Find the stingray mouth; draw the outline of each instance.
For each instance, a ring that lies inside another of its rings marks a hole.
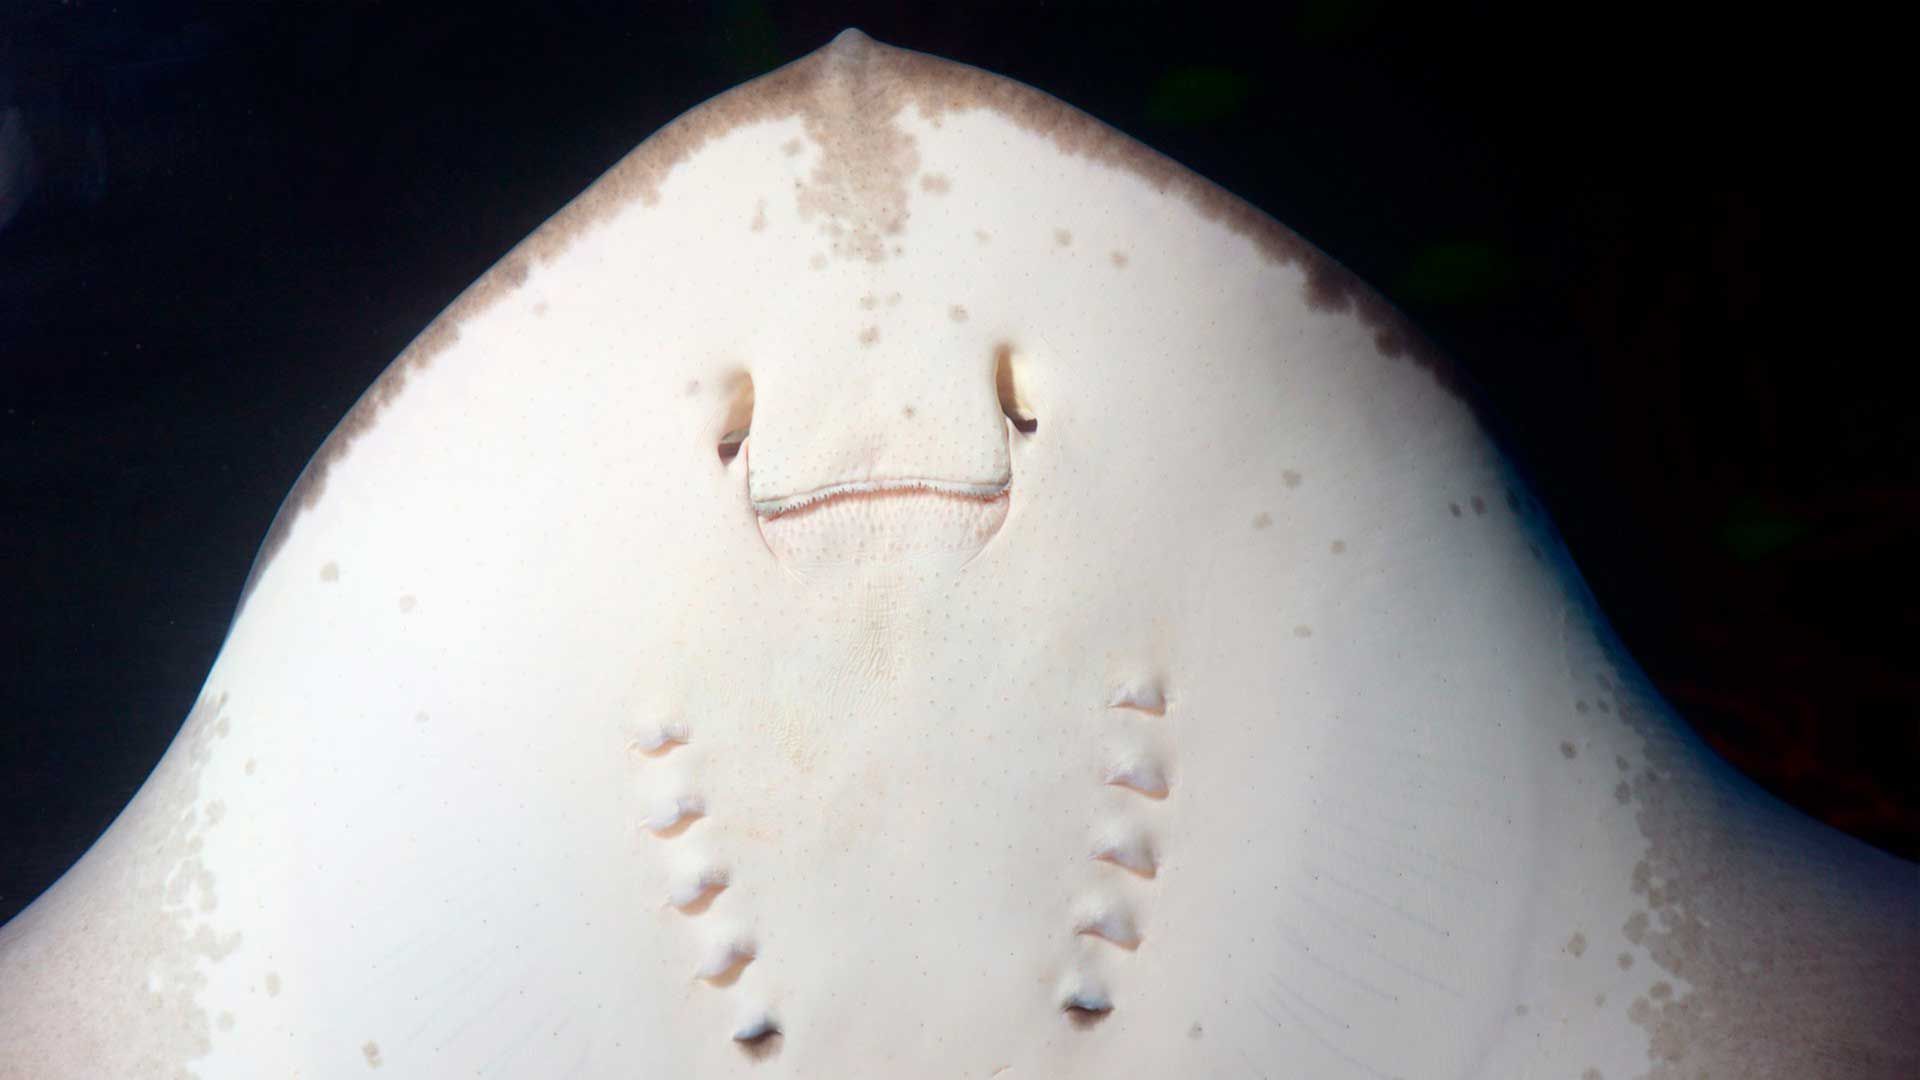
[[[780,561],[803,566],[921,561],[963,563],[973,557],[997,533],[1006,518],[1011,480],[977,482],[916,478],[845,481],[799,493],[752,501],[761,533],[771,551]]]

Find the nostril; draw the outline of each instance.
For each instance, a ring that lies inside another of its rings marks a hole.
[[[1022,398],[1016,376],[1014,356],[1010,345],[1003,343],[995,348],[995,380],[999,403],[1004,415],[1015,430],[1023,434],[1033,434],[1037,429],[1038,421]]]
[[[717,454],[723,466],[731,464],[738,455],[750,432],[754,402],[754,390],[751,377],[742,372],[734,381],[729,390],[728,410],[722,425],[722,432],[717,443]]]

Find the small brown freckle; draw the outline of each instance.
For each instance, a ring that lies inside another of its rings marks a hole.
[[[1346,550],[1346,544],[1344,540],[1334,540],[1330,546],[1330,550],[1332,554],[1337,555],[1344,553]]]
[[[1672,993],[1672,986],[1667,982],[1661,981],[1656,983],[1649,989],[1649,994],[1654,1000],[1663,1001],[1670,997]]]
[[[798,137],[782,144],[782,152],[788,156],[793,156],[799,154],[802,148],[802,142]]]
[[[1560,750],[1564,758],[1571,760],[1577,756],[1577,749],[1573,743],[1569,741],[1562,741],[1560,745]]]
[[[951,187],[951,181],[943,175],[938,173],[925,175],[921,180],[921,187],[929,193],[940,194],[947,193]]]
[[[1471,498],[1470,502],[1473,510],[1476,515],[1484,515],[1487,506],[1481,497],[1476,495]]]
[[[990,242],[990,234],[985,230],[975,230],[975,235],[978,242],[984,245]]]
[[[817,270],[824,269],[827,265],[828,260],[826,255],[817,253],[809,257],[808,264],[811,269]]]
[[[265,975],[265,985],[268,996],[273,997],[277,997],[280,992],[281,986],[281,980],[277,973],[270,972]]]
[[[1652,1007],[1645,997],[1635,999],[1628,1009],[1628,1018],[1635,1023],[1643,1025],[1651,1020],[1653,1012]]]
[[[1634,960],[1630,953],[1623,952],[1618,955],[1617,961],[1618,967],[1622,970],[1629,970],[1633,965]]]
[[[1256,530],[1262,530],[1270,527],[1272,523],[1272,519],[1269,513],[1265,512],[1260,512],[1252,520],[1252,527]]]
[[[1295,636],[1302,639],[1311,637],[1313,632],[1309,625],[1302,624],[1296,626],[1293,632]]]
[[[339,569],[337,563],[333,562],[328,562],[321,567],[319,574],[320,580],[324,582],[334,582],[338,580],[339,576]]]
[[[961,305],[952,305],[949,310],[949,314],[951,319],[956,322],[965,322],[969,318],[967,309]]]
[[[1290,489],[1298,487],[1302,481],[1302,474],[1294,470],[1283,470],[1282,476],[1283,484]]]
[[[382,1062],[380,1049],[375,1041],[368,1041],[362,1048],[362,1054],[370,1068],[379,1068]]]
[[[886,299],[886,303],[889,307],[898,305],[902,299],[902,293],[895,292],[888,295]]]
[[[1449,502],[1449,508],[1450,512],[1455,518],[1463,516],[1460,506],[1456,503]]]
[[[533,314],[537,317],[544,316],[548,310],[548,305],[546,301],[538,301],[533,304],[531,309]]]
[[[1514,1012],[1517,1017],[1526,1017],[1529,1013],[1529,1008],[1525,1003],[1516,1005]]]
[[[870,326],[863,329],[858,336],[859,343],[864,346],[869,346],[875,344],[879,337],[878,327]]]
[[[1195,1022],[1189,1028],[1186,1035],[1191,1039],[1200,1039],[1204,1033],[1201,1023]]]
[[[761,232],[766,228],[767,220],[765,213],[765,203],[762,199],[756,205],[756,211],[750,223],[750,231]]]
[[[1582,1074],[1581,1080],[1604,1080],[1603,1074],[1597,1068],[1587,1068]]]
[[[231,731],[231,721],[229,717],[222,715],[214,726],[215,731],[217,736],[223,738]]]
[[[1126,252],[1116,250],[1111,253],[1110,258],[1113,265],[1117,268],[1124,268],[1128,265],[1129,257]]]
[[[416,605],[417,601],[415,597],[410,594],[400,596],[398,600],[398,606],[400,611],[405,612],[410,612]]]
[[[1057,244],[1063,247],[1070,246],[1072,242],[1072,234],[1069,230],[1062,228],[1054,230],[1054,237]]]
[[[1587,941],[1583,933],[1577,932],[1572,935],[1565,947],[1566,951],[1577,959],[1585,953]]]
[[[701,388],[701,381],[697,380],[690,380],[686,385],[685,393],[689,396],[693,396],[698,394]]]
[[[1648,918],[1646,912],[1635,912],[1626,922],[1623,926],[1623,935],[1632,943],[1639,944],[1644,940],[1648,926]]]
[[[1606,1006],[1607,996],[1604,992],[1596,995],[1594,1002],[1596,1007],[1603,1008]]]
[[[902,410],[902,414],[905,418],[912,419],[917,415],[917,411],[913,405],[905,405]]]
[[[256,770],[256,762],[254,758],[250,758],[245,761],[244,769],[245,775],[253,775]]]

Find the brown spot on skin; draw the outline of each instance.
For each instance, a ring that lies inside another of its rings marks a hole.
[[[967,308],[957,304],[950,307],[949,312],[950,318],[955,322],[966,322],[969,316]]]
[[[1110,253],[1110,259],[1113,265],[1117,268],[1125,268],[1128,264],[1129,260],[1129,256],[1123,251],[1116,250]]]
[[[1301,483],[1303,478],[1301,474],[1293,469],[1283,470],[1282,477],[1283,483],[1288,489],[1297,488]]]
[[[860,297],[858,302],[860,307],[864,310],[872,311],[879,305],[880,299],[877,294],[869,293]]]
[[[1309,625],[1302,624],[1296,626],[1293,631],[1295,637],[1304,639],[1311,637],[1313,632]]]
[[[1346,543],[1342,540],[1334,540],[1330,546],[1330,550],[1333,555],[1339,555],[1345,552],[1347,548]]]
[[[1560,745],[1560,750],[1564,758],[1571,760],[1577,757],[1577,749],[1573,743],[1569,741],[1562,741]]]
[[[865,328],[859,333],[858,338],[859,343],[863,346],[870,346],[876,343],[879,339],[879,332],[877,326],[870,326]]]
[[[1603,1074],[1596,1068],[1588,1067],[1582,1074],[1581,1080],[1604,1080]]]
[[[361,1047],[362,1054],[368,1066],[376,1069],[382,1066],[382,1058],[380,1049],[377,1043],[370,1040]]]
[[[1476,495],[1472,497],[1470,501],[1473,512],[1477,515],[1484,515],[1486,510],[1486,505],[1484,501],[1481,497]]]
[[[902,411],[903,418],[912,419],[917,415],[917,411],[913,405],[904,405]]]
[[[750,223],[750,230],[757,233],[765,230],[767,223],[764,200],[760,200],[756,205],[755,213]]]
[[[244,770],[245,774],[250,776],[255,774],[256,768],[256,761],[252,758],[248,758],[244,765]]]
[[[1587,940],[1584,934],[1580,932],[1575,932],[1564,947],[1565,951],[1575,958],[1582,957],[1587,947]]]
[[[1642,944],[1645,940],[1649,920],[1646,912],[1635,912],[1626,922],[1623,927],[1623,933],[1627,940],[1636,945]]]
[[[786,156],[795,156],[799,154],[803,147],[803,140],[796,138],[788,141],[782,145],[781,149]]]
[[[275,997],[279,995],[281,988],[281,980],[278,974],[274,972],[268,972],[265,977],[265,985],[268,996]]]
[[[1649,996],[1656,1001],[1664,1001],[1672,996],[1672,985],[1665,981],[1658,981],[1649,989]]]
[[[1062,228],[1057,228],[1054,232],[1054,238],[1057,245],[1063,247],[1070,246],[1072,242],[1072,234],[1069,230]]]
[[[1604,992],[1596,995],[1594,1004],[1598,1008],[1605,1008],[1607,1001],[1607,996]]]
[[[531,308],[532,313],[537,317],[545,316],[549,308],[547,301],[536,301]]]
[[[1269,513],[1265,512],[1260,512],[1252,519],[1252,528],[1256,530],[1262,530],[1270,527],[1272,523],[1272,519]]]
[[[415,596],[410,595],[402,595],[398,600],[398,606],[400,611],[404,613],[412,611],[417,603]]]
[[[1530,1011],[1526,1004],[1520,1004],[1515,1006],[1514,1013],[1516,1017],[1524,1017],[1528,1015]]]
[[[322,566],[319,572],[321,582],[336,582],[339,577],[339,568],[336,562],[328,562]]]
[[[935,194],[945,194],[951,190],[951,182],[945,175],[935,173],[922,176],[920,186],[924,191]]]
[[[977,229],[974,234],[978,243],[985,245],[990,242],[990,233],[985,230]]]
[[[1602,714],[1611,714],[1612,710],[1609,704],[1604,700],[1597,700],[1596,706]]]
[[[1204,1031],[1202,1025],[1197,1021],[1190,1025],[1186,1035],[1191,1039],[1199,1039],[1203,1037]]]
[[[886,299],[886,304],[890,307],[896,306],[902,301],[902,293],[895,292],[888,295]]]
[[[217,737],[224,738],[228,735],[231,729],[231,721],[229,717],[225,715],[221,715],[215,725],[214,729]]]
[[[1630,801],[1631,795],[1631,791],[1629,786],[1624,780],[1616,785],[1613,793],[1616,800],[1619,804],[1624,805]]]
[[[686,395],[691,397],[696,395],[700,392],[702,384],[698,379],[691,380],[686,384],[685,391]]]
[[[828,259],[826,255],[822,254],[815,254],[809,257],[808,264],[810,269],[817,270],[823,270],[828,264]]]
[[[1450,513],[1457,518],[1462,516],[1462,511],[1460,507],[1457,503],[1450,502],[1449,507]]]
[[[1063,154],[1127,170],[1165,196],[1185,203],[1203,218],[1251,240],[1269,260],[1305,271],[1304,300],[1316,312],[1349,312],[1375,331],[1376,346],[1386,357],[1405,356],[1431,372],[1444,388],[1458,392],[1455,375],[1396,310],[1340,266],[1253,206],[1122,133],[1030,86],[970,66],[883,45],[849,29],[825,47],[691,109],[647,139],[462,293],[376,380],[317,452],[282,505],[241,592],[240,609],[301,514],[321,500],[329,471],[404,388],[407,380],[459,341],[459,326],[513,292],[530,267],[552,259],[625,206],[659,206],[663,181],[675,168],[715,140],[743,125],[798,117],[820,154],[810,175],[800,182],[797,199],[802,218],[839,229],[836,249],[846,257],[880,261],[886,240],[905,230],[908,180],[920,169],[915,141],[893,120],[911,103],[936,126],[948,110],[986,109],[1031,134],[1050,139]]]
[[[1628,970],[1633,966],[1634,958],[1630,953],[1622,952],[1617,956],[1617,965],[1622,970]]]

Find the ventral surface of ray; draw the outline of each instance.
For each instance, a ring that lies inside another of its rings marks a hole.
[[[1178,165],[1033,88],[846,32],[823,50],[702,105],[653,136],[459,297],[386,372],[313,459],[268,536],[200,701],[148,784],[86,857],[0,934],[0,1077],[743,1077],[1888,1078],[1916,1076],[1916,869],[1798,816],[1725,768],[1692,737],[1613,639],[1550,528],[1434,355],[1386,304],[1280,225]]]

